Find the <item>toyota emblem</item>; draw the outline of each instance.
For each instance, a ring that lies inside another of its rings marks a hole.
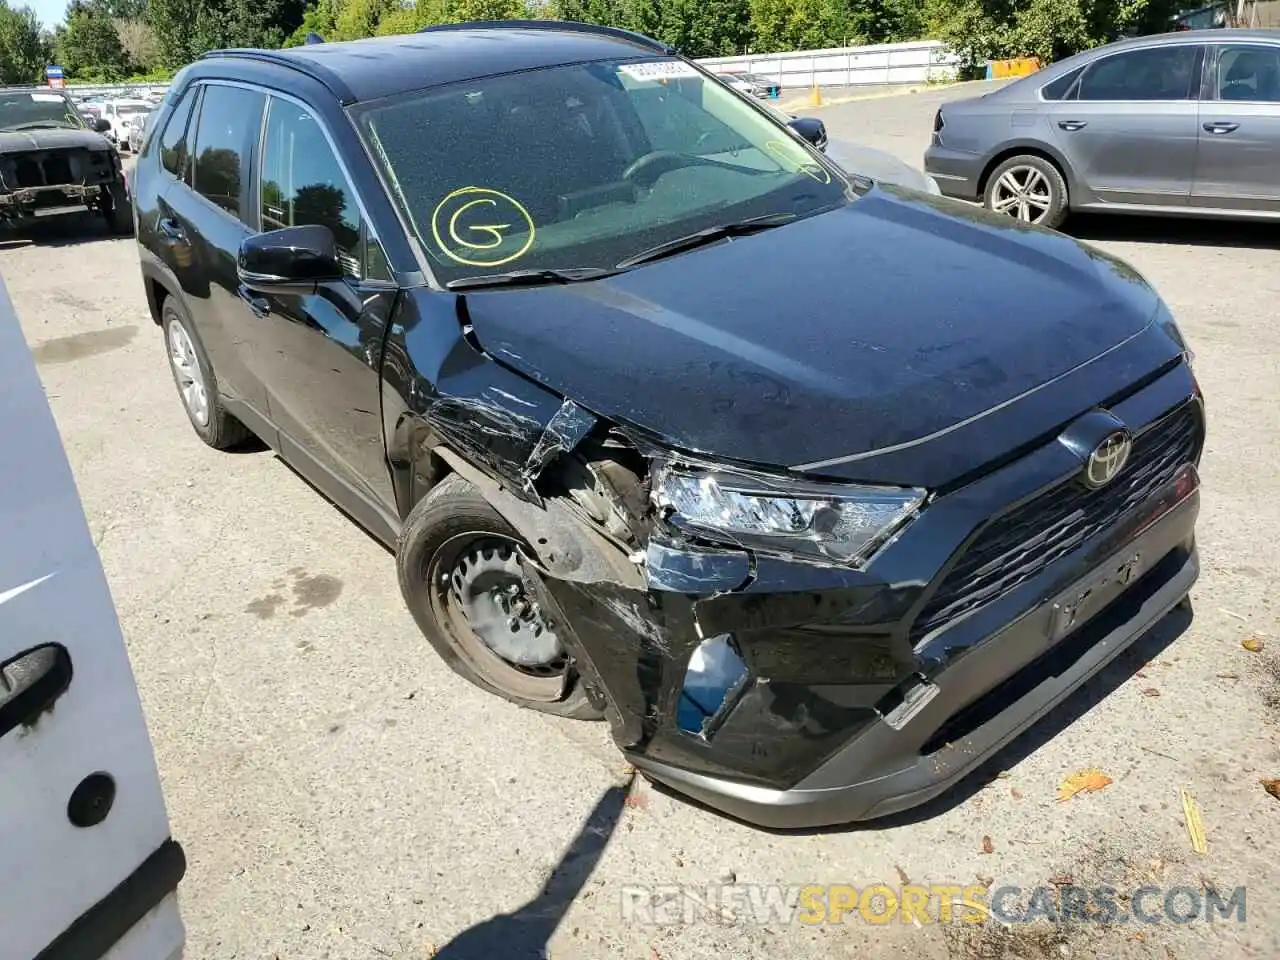
[[[1127,430],[1117,430],[1107,436],[1090,455],[1085,465],[1082,477],[1084,484],[1091,489],[1098,489],[1110,483],[1125,467],[1132,448],[1132,438]]]

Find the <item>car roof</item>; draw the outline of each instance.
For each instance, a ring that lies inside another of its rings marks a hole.
[[[295,69],[324,84],[345,103],[373,100],[405,92],[496,75],[558,65],[609,59],[630,59],[668,55],[672,51],[652,39],[621,30],[555,21],[508,21],[499,23],[468,23],[429,28],[415,34],[378,37],[332,43],[319,43],[273,51],[246,49],[218,50],[205,55],[199,63],[212,65],[226,60],[249,59]]]
[[[1245,40],[1267,40],[1280,43],[1280,29],[1254,28],[1203,28],[1189,31],[1176,31],[1124,39],[1103,47],[1096,48],[1085,53],[1107,50],[1176,44],[1192,44],[1234,42]]]

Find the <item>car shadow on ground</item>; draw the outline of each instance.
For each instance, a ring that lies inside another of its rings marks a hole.
[[[111,239],[132,239],[132,237],[121,237],[112,233],[105,219],[101,214],[87,212],[80,214],[72,214],[28,222],[18,226],[0,225],[0,251],[30,246],[60,247]]]
[[[624,802],[630,788],[630,783],[612,787],[605,791],[538,894],[530,901],[511,913],[497,915],[464,931],[433,954],[436,960],[489,960],[500,957],[506,960],[541,960],[546,957],[548,943],[568,909],[582,890],[600,859],[624,812]]]
[[[1060,734],[1133,677],[1146,664],[1161,655],[1192,624],[1193,614],[1188,605],[1177,607],[1154,625],[1101,671],[1028,729],[946,791],[930,801],[900,813],[873,820],[815,829],[772,829],[755,827],[763,832],[782,836],[849,833],[892,829],[907,826],[940,816],[961,805],[998,778],[999,773],[1010,769]],[[655,790],[694,806],[705,806],[655,782],[650,782]]]
[[[1272,222],[1119,215],[1072,215],[1062,227],[1065,232],[1080,240],[1166,244],[1170,245],[1268,249],[1280,248],[1280,224]]]

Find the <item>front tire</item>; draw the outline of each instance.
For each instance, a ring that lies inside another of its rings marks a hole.
[[[114,183],[108,189],[108,195],[106,203],[101,209],[112,233],[119,236],[130,236],[134,231],[133,213],[127,190],[123,183]]]
[[[537,575],[522,558],[523,540],[474,485],[454,473],[439,483],[411,512],[402,530],[396,557],[400,586],[406,603],[425,638],[452,669],[474,685],[528,709],[573,719],[600,720],[603,712],[591,702],[566,647],[557,635],[555,624],[524,589],[524,577]]]
[[[988,210],[1015,218],[1021,222],[1055,229],[1065,220],[1069,210],[1067,184],[1061,172],[1053,163],[1040,156],[1028,154],[1011,157],[996,167],[988,178],[984,193],[984,204]]]
[[[166,296],[162,304],[161,320],[171,371],[185,410],[195,432],[209,446],[222,451],[241,445],[250,435],[249,431],[223,407],[212,365],[192,324],[173,296]]]

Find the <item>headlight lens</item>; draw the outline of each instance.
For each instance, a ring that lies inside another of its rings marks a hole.
[[[851,564],[864,561],[922,506],[926,492],[917,489],[824,484],[751,474],[728,469],[696,469],[664,465],[658,469],[651,496],[667,522],[675,528],[709,538],[779,553],[794,553],[814,559],[828,559]]]

